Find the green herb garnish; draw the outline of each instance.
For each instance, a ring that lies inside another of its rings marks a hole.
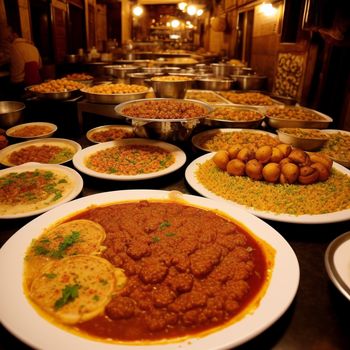
[[[79,290],[80,286],[77,284],[74,285],[66,285],[62,291],[62,296],[55,302],[54,307],[57,310],[61,308],[68,303],[74,301],[79,295]]]

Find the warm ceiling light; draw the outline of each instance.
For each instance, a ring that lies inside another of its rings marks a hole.
[[[180,2],[179,4],[178,2],[178,7],[181,11],[185,11],[186,7],[187,7],[187,3],[185,2]]]
[[[187,14],[191,16],[195,15],[197,11],[197,7],[194,5],[189,5],[187,8]]]
[[[143,7],[142,7],[138,5],[134,6],[132,11],[134,15],[138,17],[142,15],[143,13]]]
[[[176,19],[175,19],[171,21],[171,27],[174,28],[178,28],[180,25],[180,21]]]
[[[204,12],[204,10],[202,9],[198,9],[196,13],[196,14],[198,17],[202,15]]]
[[[261,11],[265,14],[263,15],[270,16],[274,16],[276,14],[277,10],[271,3],[266,3],[264,2],[261,6]]]

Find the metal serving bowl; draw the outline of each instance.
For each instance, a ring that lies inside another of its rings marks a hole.
[[[7,129],[22,122],[23,120],[23,111],[25,108],[25,104],[20,102],[14,101],[0,101],[0,127]]]
[[[87,87],[87,89],[82,89],[80,90],[84,93],[87,100],[92,103],[111,104],[117,104],[128,101],[144,98],[146,95],[148,91],[146,90],[143,92],[125,93],[111,94],[113,93],[108,94],[98,93],[89,92]]]
[[[231,64],[225,63],[212,63],[210,66],[214,75],[220,77],[229,77],[232,73],[233,75],[233,67]]]
[[[145,81],[148,84],[153,88],[156,97],[161,98],[175,98],[180,99],[185,97],[187,90],[192,88],[193,84],[193,80],[171,80],[165,81],[167,80],[158,81],[150,79]]]
[[[197,86],[199,89],[208,90],[222,91],[231,89],[233,81],[232,79],[215,77],[209,77],[207,78],[202,78],[196,79]]]
[[[127,102],[121,104],[115,107],[115,111],[134,127],[134,131],[137,136],[141,137],[158,139],[170,141],[185,141],[191,136],[196,126],[200,124],[207,114],[211,112],[212,107],[203,102],[195,100],[187,100],[168,98],[150,98],[152,99],[139,100]],[[162,101],[179,101],[182,103],[191,103],[203,107],[205,111],[204,114],[193,118],[171,119],[159,119],[136,117],[126,115],[123,111],[125,107],[134,105],[136,106],[152,100],[155,101],[161,100]]]
[[[253,74],[254,75],[231,75],[233,82],[234,87],[240,90],[255,90],[257,91],[266,89],[267,81],[267,77]]]
[[[112,76],[116,77],[120,79],[124,79],[128,77],[126,76],[131,73],[135,73],[141,70],[139,66],[125,65],[117,65],[112,68]]]
[[[158,73],[162,73],[164,72],[164,68],[160,67],[142,67],[141,69],[143,73],[150,74]]]

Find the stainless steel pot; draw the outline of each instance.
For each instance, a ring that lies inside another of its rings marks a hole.
[[[214,76],[223,77],[229,77],[233,72],[233,67],[231,64],[223,63],[213,63],[209,66],[211,66]]]
[[[241,90],[265,90],[266,88],[267,82],[267,78],[266,76],[254,75],[232,75],[233,83],[234,88]]]
[[[0,127],[7,129],[8,128],[21,123],[23,120],[23,111],[25,108],[25,104],[20,102],[14,101],[0,101]]]

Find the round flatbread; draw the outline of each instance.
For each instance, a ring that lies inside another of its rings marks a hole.
[[[77,255],[51,261],[45,265],[38,276],[34,279],[29,292],[30,298],[42,309],[59,321],[66,324],[73,324],[89,320],[103,312],[105,307],[109,302],[117,286],[117,278],[115,272],[115,268],[106,260],[100,257],[88,255]],[[117,273],[120,277],[120,268]]]
[[[26,256],[27,261],[30,261],[30,268],[26,271],[28,287],[30,286],[32,280],[38,273],[49,261],[53,260],[61,259],[68,256],[79,255],[99,254],[103,249],[102,243],[106,236],[104,228],[98,223],[88,220],[74,220],[50,228],[46,231],[37,239],[33,241]]]

